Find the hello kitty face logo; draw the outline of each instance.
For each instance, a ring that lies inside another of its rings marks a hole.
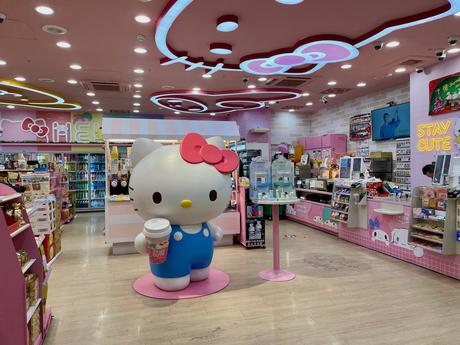
[[[47,127],[45,122],[44,119],[39,119],[35,120],[29,117],[27,117],[22,121],[21,125],[21,129],[26,132],[30,132],[34,133],[37,137],[43,138],[47,136],[49,132],[49,128]]]
[[[316,35],[303,38],[292,46],[281,47],[271,52],[254,52],[241,58],[239,63],[226,62],[227,58],[232,56],[233,49],[231,44],[224,42],[214,42],[210,44],[209,52],[220,57],[213,61],[202,57],[204,53],[189,54],[185,51],[173,49],[174,43],[168,40],[169,33],[175,25],[177,19],[183,14],[191,13],[191,4],[196,11],[197,6],[206,6],[206,1],[182,0],[170,0],[162,12],[156,23],[155,30],[155,41],[159,51],[165,56],[159,62],[164,66],[177,63],[186,65],[186,72],[197,68],[206,69],[205,75],[209,76],[219,71],[242,71],[257,75],[302,75],[314,73],[328,64],[346,61],[356,58],[359,54],[359,48],[378,40],[397,30],[403,29],[426,23],[452,15],[460,11],[460,0],[445,0],[445,5],[418,14],[415,4],[413,14],[400,18],[376,24],[376,26],[354,38],[341,36],[340,33],[324,35],[320,32]],[[239,28],[239,21],[237,16],[224,14],[217,21],[216,30],[220,32],[231,32]],[[309,5],[300,1],[276,0],[258,0],[256,5],[273,6],[278,6],[276,10],[281,11],[285,8],[296,6]],[[296,41],[286,36],[287,44],[292,44]],[[252,23],[249,19],[245,23]],[[219,39],[225,40],[223,35]],[[268,41],[271,36],[267,35]]]

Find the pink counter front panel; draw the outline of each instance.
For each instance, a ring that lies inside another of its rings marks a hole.
[[[411,244],[408,239],[409,225],[409,216],[412,209],[408,206],[404,206],[404,214],[399,216],[383,215],[374,211],[375,209],[382,208],[382,201],[368,200],[368,217],[370,221],[367,229],[352,229],[342,226],[339,232],[339,238],[346,240],[414,264],[460,280],[460,255],[445,255],[426,250],[421,251],[419,247]]]
[[[330,206],[306,200],[300,200],[299,202],[293,205],[289,205],[286,210],[286,215],[288,219],[312,226],[330,233],[337,234],[338,232],[338,223],[330,220],[331,207]]]

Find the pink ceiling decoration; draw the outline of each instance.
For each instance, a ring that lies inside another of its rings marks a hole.
[[[247,51],[248,55],[241,57],[239,64],[227,63],[225,54],[221,54],[216,61],[207,61],[204,57],[190,55],[180,47],[173,48],[174,42],[168,40],[168,34],[178,18],[195,1],[191,0],[170,0],[157,20],[155,30],[155,41],[158,48],[164,56],[160,61],[163,66],[178,63],[186,65],[187,72],[197,68],[206,69],[206,74],[212,74],[218,71],[242,71],[257,75],[271,75],[275,74],[294,75],[301,75],[314,73],[328,64],[346,61],[356,58],[359,54],[359,48],[382,38],[395,31],[441,19],[460,11],[460,0],[446,0],[444,5],[431,10],[420,13],[415,2],[413,15],[388,21],[382,24],[378,22],[375,27],[357,37],[345,37],[338,34],[332,34],[324,35],[320,32],[313,36],[301,38],[297,37],[286,37],[286,45],[270,52],[263,52],[257,51],[253,52]],[[217,19],[217,31],[230,32],[237,29],[240,24],[236,16],[226,15]],[[260,2],[266,2],[266,6],[275,6],[278,2],[271,0],[260,0]],[[298,6],[307,6],[308,4],[295,1]],[[293,2],[289,1],[277,1],[286,4]],[[368,11],[374,11],[370,5]],[[284,6],[279,9],[287,8],[292,6]],[[235,47],[238,42],[232,42]],[[246,22],[249,26],[251,21]]]
[[[272,101],[282,102],[295,99],[302,96],[302,91],[286,88],[258,88],[254,89],[230,90],[218,91],[198,90],[200,91],[184,90],[164,91],[155,93],[151,95],[151,101],[155,104],[166,109],[176,112],[177,111],[187,114],[221,114],[245,110],[252,110],[265,107],[267,102]]]

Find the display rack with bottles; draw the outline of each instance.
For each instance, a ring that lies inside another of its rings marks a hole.
[[[410,155],[411,151],[410,146],[410,139],[401,139],[396,141],[396,160],[397,158],[395,173],[394,171],[395,178],[394,176],[395,181],[401,189],[406,190],[411,190],[410,176]]]

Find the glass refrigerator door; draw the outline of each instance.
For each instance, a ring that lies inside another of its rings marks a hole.
[[[68,172],[69,180],[69,191],[73,196],[73,200],[75,200],[75,208],[80,210],[89,208],[89,197],[88,193],[89,189],[88,173],[89,165],[89,155],[85,153],[85,154],[64,153],[63,157],[64,169]]]
[[[90,208],[97,209],[104,208],[105,204],[105,189],[106,191],[105,182],[106,184],[105,175],[105,154],[90,154]]]

